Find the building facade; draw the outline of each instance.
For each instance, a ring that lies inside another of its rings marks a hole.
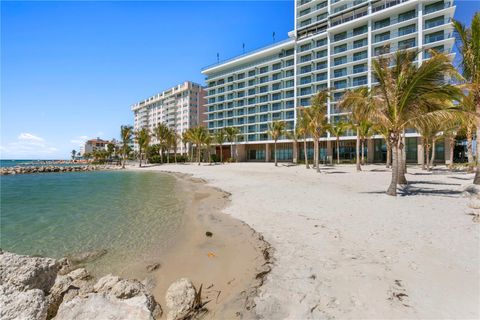
[[[91,139],[86,141],[83,146],[82,146],[80,151],[82,156],[84,156],[84,154],[89,154],[96,151],[101,150],[107,150],[107,145],[112,142],[111,141],[105,140],[98,138],[94,139]]]
[[[266,133],[269,123],[276,120],[285,121],[288,129],[294,129],[298,107],[308,107],[313,94],[328,88],[332,90],[332,101],[328,102],[328,120],[333,123],[348,115],[340,111],[337,105],[347,89],[372,85],[371,60],[383,55],[387,55],[400,49],[420,50],[417,63],[429,58],[428,49],[433,49],[451,54],[454,42],[453,29],[451,22],[456,8],[451,0],[432,1],[410,0],[296,0],[294,29],[286,40],[205,68],[201,72],[206,76],[207,126],[212,133],[223,127],[234,126],[239,129],[237,155],[240,160],[259,161],[268,161],[273,158],[270,138]],[[366,151],[369,162],[382,161],[386,158],[386,146],[379,136],[368,141]],[[421,163],[421,144],[417,135],[414,131],[407,133],[406,149],[408,161]],[[342,137],[341,158],[347,160],[355,157],[355,135],[350,130]],[[322,140],[320,153],[323,160],[330,160],[336,152],[330,142],[336,138],[326,134]],[[292,141],[285,137],[280,142],[277,158],[290,161],[293,156]],[[448,144],[437,143],[436,159],[449,161]],[[313,147],[310,142],[307,152],[313,158]],[[301,149],[299,155],[301,160],[303,153]]]
[[[180,137],[183,132],[189,128],[201,125],[205,125],[205,92],[202,86],[193,82],[187,81],[185,82],[132,105],[131,108],[134,114],[134,131],[146,128],[153,132],[155,127],[160,123],[164,123],[170,128],[175,130]],[[186,152],[183,144],[179,144],[178,149],[181,153]],[[152,143],[157,143],[156,139],[152,138]]]

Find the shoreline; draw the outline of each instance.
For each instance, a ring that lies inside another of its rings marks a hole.
[[[208,319],[242,317],[255,318],[254,301],[258,291],[270,269],[273,248],[264,240],[262,236],[245,223],[226,214],[222,211],[231,204],[230,194],[220,189],[206,185],[206,181],[192,177],[191,175],[173,172],[158,172],[172,176],[178,181],[180,190],[186,194],[182,198],[186,203],[184,221],[174,240],[166,250],[157,254],[157,261],[160,265],[159,269],[149,273],[141,272],[146,269],[144,264],[137,265],[135,273],[143,274],[147,281],[149,289],[161,305],[165,306],[165,293],[171,283],[180,278],[185,277],[191,280],[198,289],[202,285],[202,301],[211,301],[205,306],[208,310],[204,317]],[[137,168],[128,167],[127,170],[137,171]],[[148,170],[148,167],[142,167],[141,171]],[[206,236],[206,232],[211,232],[211,237]]]

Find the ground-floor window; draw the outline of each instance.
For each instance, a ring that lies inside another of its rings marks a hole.
[[[417,139],[418,138],[415,137],[411,138],[406,138],[405,147],[406,154],[406,158],[407,162],[417,162],[418,158],[418,146]]]

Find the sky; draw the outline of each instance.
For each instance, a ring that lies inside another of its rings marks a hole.
[[[86,139],[98,137],[105,139],[118,138],[121,125],[134,123],[130,105],[187,80],[205,84],[201,68],[216,62],[218,52],[221,60],[241,54],[243,42],[247,52],[272,43],[274,31],[276,41],[286,39],[289,31],[293,30],[294,0],[279,1],[154,1],[138,2],[117,1],[111,2],[77,1],[1,1],[0,78],[0,158],[5,159],[67,159],[73,149],[77,150]],[[480,0],[457,0],[456,19],[469,23],[474,12],[480,10]]]

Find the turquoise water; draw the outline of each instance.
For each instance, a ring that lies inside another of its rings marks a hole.
[[[56,161],[48,160],[2,160],[4,159],[0,160],[0,168],[6,167],[25,166],[31,166],[52,165],[60,166],[75,165],[81,165],[77,163],[76,164],[66,163],[61,164],[59,163],[53,163]]]
[[[57,258],[84,251],[105,249],[109,252],[100,260],[110,263],[127,259],[141,259],[150,253],[152,249],[159,250],[168,245],[183,221],[184,202],[177,196],[179,187],[175,177],[152,172],[106,171],[98,172],[87,172],[32,174],[1,177],[1,208],[0,245],[2,249],[23,254],[48,256]]]

